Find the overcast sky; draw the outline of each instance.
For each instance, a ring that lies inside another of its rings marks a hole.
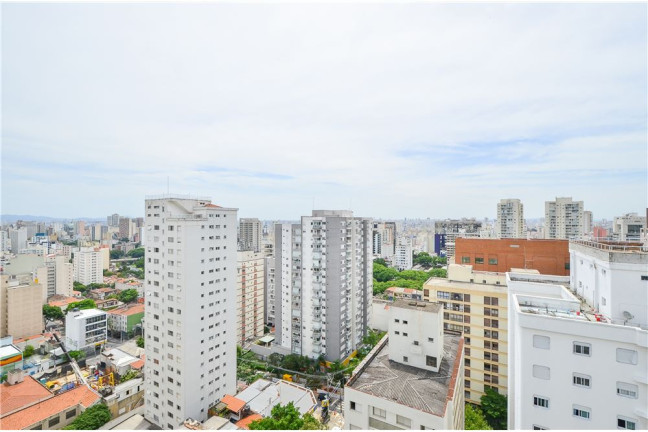
[[[2,4],[2,213],[63,217],[102,216],[113,213],[142,217],[145,195],[166,193],[168,176],[171,192],[211,196],[218,205],[239,208],[239,216],[267,219],[296,219],[315,208],[351,208],[356,215],[380,218],[494,217],[499,198],[522,198],[526,217],[544,217],[544,201],[563,195],[582,200],[597,220],[629,212],[645,212],[648,193],[647,170],[647,4],[328,4],[64,4]]]

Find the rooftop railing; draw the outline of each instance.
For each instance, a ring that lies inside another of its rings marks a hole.
[[[602,250],[614,252],[635,252],[648,253],[648,246],[643,245],[639,243],[609,242],[603,242],[580,240],[572,240],[571,243],[577,244]]]

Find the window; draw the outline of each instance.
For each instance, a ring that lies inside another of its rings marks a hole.
[[[408,335],[409,334],[404,332],[403,335],[403,336],[407,337]]]
[[[476,257],[475,260],[475,264],[484,264],[484,258],[482,257]]]
[[[426,356],[426,365],[432,367],[437,367],[437,358],[433,356]]]
[[[533,365],[533,376],[537,378],[545,380],[549,380],[550,378],[550,368],[545,366],[537,365]]]
[[[372,415],[382,418],[386,418],[386,411],[382,409],[380,409],[376,407],[372,407]]]
[[[638,386],[633,384],[622,382],[617,382],[617,395],[625,397],[637,399],[638,397]]]
[[[490,266],[491,265],[497,265],[498,263],[498,259],[496,258],[489,258],[488,262]]]
[[[533,398],[533,402],[534,406],[542,407],[545,408],[549,408],[549,400],[550,399],[539,396],[534,396]]]
[[[413,341],[413,345],[414,345],[418,346],[419,344],[419,342],[417,341]]]
[[[407,429],[411,429],[411,419],[398,415],[396,415],[396,423],[399,425],[406,427]]]
[[[404,325],[408,324],[408,321],[407,320],[403,320],[403,324],[406,324]]]
[[[534,425],[533,425],[533,430],[546,430],[548,429],[542,426]]]
[[[403,362],[407,363],[408,362],[408,358],[407,356],[403,356]]]
[[[590,408],[579,406],[574,404],[572,410],[573,416],[578,417],[585,419],[589,419],[590,417],[591,412]]]
[[[393,320],[397,323],[398,323],[401,321],[398,319]]]
[[[356,410],[356,402],[352,401],[350,403],[350,409],[352,410]]]
[[[621,416],[617,416],[617,427],[620,429],[636,430],[636,420],[632,419],[629,419]]]
[[[591,377],[592,376],[575,373],[573,375],[573,385],[577,386],[590,388],[591,386]]]
[[[546,336],[537,335],[533,335],[533,345],[535,348],[546,349],[550,349],[550,338]]]
[[[591,344],[582,342],[573,342],[573,353],[575,354],[587,356],[591,356]]]
[[[56,425],[60,422],[60,418],[57,414],[57,416],[49,420],[48,425],[50,428],[55,425]]]
[[[461,260],[462,264],[470,264],[470,257],[464,256],[463,255]]]
[[[76,414],[76,409],[74,409],[67,412],[66,413],[66,419],[69,419],[75,416]]]
[[[637,351],[619,348],[617,348],[616,353],[616,358],[617,362],[625,363],[630,364],[637,365]]]
[[[644,281],[648,281],[648,275],[641,275],[641,280]]]
[[[395,331],[396,336],[397,335],[400,335],[400,332],[399,331]]]

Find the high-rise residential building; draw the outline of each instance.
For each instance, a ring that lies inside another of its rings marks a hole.
[[[586,209],[583,213],[583,238],[586,239],[591,239],[592,237],[593,230],[594,226],[593,221],[593,215],[592,211],[587,211]]]
[[[407,237],[400,237],[397,241],[394,257],[394,267],[398,269],[399,271],[412,269],[413,263],[413,255],[412,240]]]
[[[273,256],[265,258],[265,276],[264,280],[265,286],[265,293],[264,297],[265,301],[265,323],[271,326],[275,326],[275,306],[276,308],[275,299],[276,301],[275,292],[275,258]]]
[[[122,239],[126,238],[130,240],[132,237],[133,232],[132,227],[131,219],[126,217],[120,217],[119,220],[119,238]]]
[[[503,272],[511,271],[512,268],[529,269],[534,269],[543,274],[562,275],[569,275],[570,257],[567,240],[528,239],[492,239],[470,238],[456,238],[454,263],[472,265],[474,270],[480,271]]]
[[[374,256],[387,259],[391,261],[394,257],[396,245],[396,222],[373,222],[372,241],[372,251]]]
[[[455,254],[455,244],[457,238],[469,237],[479,237],[482,226],[482,222],[478,221],[474,218],[462,218],[461,220],[455,219],[448,219],[435,222],[435,234],[439,234],[443,235],[443,245],[448,262],[453,262]]]
[[[641,237],[641,229],[646,227],[646,217],[639,216],[637,213],[628,213],[624,215],[614,218],[613,227],[613,239],[619,241],[640,241]]]
[[[63,295],[68,297],[72,296],[74,277],[74,265],[68,261],[67,257],[60,255],[45,255],[43,266],[35,269],[35,278],[36,282],[44,286],[43,295],[43,303],[46,303],[48,298],[57,295]]]
[[[86,251],[79,251],[75,252],[73,257],[74,269],[74,279],[79,282],[85,285],[93,283],[103,283],[103,255],[101,251],[88,250]]]
[[[9,231],[9,235],[11,243],[11,252],[15,254],[19,253],[23,249],[25,248],[27,243],[28,237],[28,233],[26,228],[20,228],[14,229]]]
[[[96,241],[101,241],[102,239],[102,224],[97,223],[90,226],[90,236],[91,240]]]
[[[443,305],[443,329],[447,332],[464,335],[465,367],[465,400],[474,404],[481,404],[480,399],[488,386],[503,395],[507,394],[508,342],[507,331],[507,294],[505,273],[474,271],[471,265],[449,264],[447,278],[431,278],[423,285],[423,300]]]
[[[11,240],[10,240],[8,231],[4,230],[0,230],[0,253],[10,252],[11,248]]]
[[[311,216],[303,216],[300,224],[275,224],[275,309],[276,343],[297,354],[316,358],[322,355],[328,360],[334,361],[348,357],[361,342],[368,330],[373,292],[372,261],[372,226],[370,218],[353,217],[352,211],[314,210]]]
[[[374,348],[353,372],[344,389],[344,418],[346,429],[411,430],[437,429],[448,430],[464,430],[463,341],[461,335],[443,334],[441,308],[434,303],[399,300],[390,304],[388,315],[388,334]]]
[[[10,335],[17,339],[32,336],[42,333],[43,329],[42,301],[44,287],[39,283],[34,282],[31,273],[16,275],[10,275],[4,274],[0,276],[0,338]]]
[[[146,251],[145,317],[146,331],[146,397],[144,414],[146,419],[165,429],[177,429],[188,417],[202,422],[207,419],[208,410],[219,402],[225,394],[236,394],[236,330],[231,327],[236,325],[236,235],[237,209],[225,208],[212,204],[210,199],[193,198],[177,195],[163,195],[155,197],[147,197],[145,205]]]
[[[119,225],[119,221],[120,217],[119,214],[112,214],[107,217],[107,225],[110,227],[118,227]]]
[[[265,259],[262,253],[251,251],[239,251],[237,254],[237,294],[236,298],[237,302],[237,343],[243,345],[246,341],[257,338],[262,337],[264,333],[265,283]]]
[[[573,201],[571,197],[558,197],[553,201],[545,201],[545,238],[550,239],[561,239],[574,240],[582,238],[583,234],[583,213],[584,209],[583,205],[583,201]]]
[[[261,252],[261,245],[263,237],[263,224],[258,218],[241,218],[239,222],[238,239],[238,249],[241,251],[248,251]]]
[[[645,375],[648,368],[648,249],[627,244],[574,241],[569,244],[572,261],[570,281],[554,276],[507,273],[509,293],[509,388],[508,427],[512,429],[648,429],[648,382]]]
[[[77,221],[75,224],[75,235],[78,236],[84,236],[85,234],[85,221]]]
[[[496,235],[500,238],[526,238],[526,231],[524,218],[523,205],[519,199],[502,199],[497,205],[497,214]]]

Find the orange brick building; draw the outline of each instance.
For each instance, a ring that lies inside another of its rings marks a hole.
[[[481,271],[504,272],[511,271],[512,268],[519,268],[536,269],[542,274],[568,276],[570,263],[569,246],[568,240],[522,239],[494,239],[472,238],[457,238],[455,245],[455,264],[469,264],[473,266],[473,270]]]

